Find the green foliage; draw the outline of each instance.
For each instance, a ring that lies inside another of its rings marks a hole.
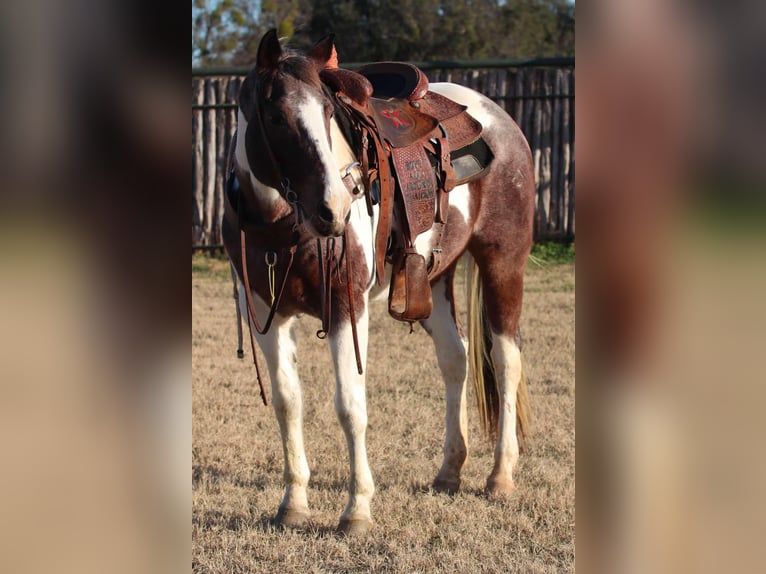
[[[253,62],[260,37],[270,28],[275,27],[281,36],[288,37],[295,48],[306,48],[331,31],[336,34],[340,61],[349,62],[376,61],[389,59],[418,61],[444,59],[504,58],[574,55],[574,5],[566,0],[509,0],[503,3],[491,0],[193,0],[192,21],[192,61],[194,65],[235,64],[247,65]]]
[[[503,47],[504,51],[524,56],[537,56],[541,57],[574,55],[574,6],[563,0],[509,0],[502,8],[503,27],[508,31]]]
[[[192,64],[204,66],[230,63],[232,54],[236,49],[241,37],[246,37],[258,28],[258,19],[255,8],[256,3],[251,0],[220,0],[216,1],[194,0],[192,14]]]
[[[570,264],[575,263],[575,243],[541,242],[533,245],[532,251],[530,257],[531,262],[539,266],[545,266],[545,264]]]
[[[209,278],[230,279],[230,266],[228,258],[222,254],[197,253],[192,256],[192,275],[199,278]]]

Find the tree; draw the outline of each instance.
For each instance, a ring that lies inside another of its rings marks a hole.
[[[192,9],[192,65],[205,66],[229,63],[231,55],[237,48],[241,38],[256,26],[258,21],[256,1],[250,0],[193,0]]]
[[[253,62],[260,38],[269,28],[276,28],[281,36],[289,37],[292,47],[304,49],[328,33],[335,33],[340,62],[355,62],[389,60],[415,60],[499,58],[574,55],[574,5],[566,0],[508,0],[502,4],[495,0],[193,0],[192,19],[192,65],[236,64],[247,65]]]
[[[498,47],[497,40],[501,32],[498,26],[498,22],[501,15],[500,8],[497,2],[493,0],[446,0],[441,2],[440,13],[439,32],[436,36],[438,40],[434,49],[434,57],[438,59],[446,59],[483,58],[496,56],[500,54]]]
[[[509,56],[518,57],[574,56],[574,5],[564,0],[510,0],[503,5],[502,14],[503,27],[508,31],[503,43],[503,52]]]

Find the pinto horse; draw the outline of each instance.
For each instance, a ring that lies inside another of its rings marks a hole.
[[[282,438],[286,487],[275,522],[283,526],[300,527],[310,518],[307,493],[310,472],[304,449],[301,387],[297,372],[296,338],[291,327],[300,315],[322,319],[321,337],[327,337],[336,374],[335,409],[347,440],[350,462],[349,498],[337,529],[344,534],[364,533],[372,526],[371,507],[374,485],[364,445],[367,423],[364,368],[368,338],[368,304],[386,292],[378,277],[375,234],[381,206],[361,198],[372,193],[357,156],[340,126],[347,118],[319,77],[336,56],[332,37],[325,38],[304,54],[284,48],[273,29],[261,39],[255,66],[243,82],[239,97],[237,134],[230,155],[233,175],[227,193],[227,213],[223,227],[224,243],[240,281],[240,303],[267,363],[274,406]],[[443,462],[432,484],[436,491],[457,492],[468,451],[466,397],[469,368],[473,372],[481,418],[490,436],[495,439],[494,464],[485,486],[489,496],[508,494],[513,488],[512,474],[524,439],[526,420],[526,392],[519,333],[524,271],[532,243],[535,190],[530,148],[516,123],[495,103],[471,89],[450,83],[434,83],[429,89],[462,105],[483,126],[482,136],[495,157],[481,176],[448,192],[448,215],[440,242],[440,268],[430,279],[433,298],[432,312],[419,322],[434,341],[439,367],[446,386],[446,433]],[[452,286],[458,261],[466,251],[475,288],[467,342],[457,318]],[[429,261],[436,241],[432,231],[424,231],[415,240],[415,249]]]

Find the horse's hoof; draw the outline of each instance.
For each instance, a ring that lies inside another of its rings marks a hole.
[[[515,490],[515,486],[512,480],[501,478],[491,478],[488,479],[486,489],[485,491],[488,497],[494,499],[499,499],[506,498],[512,495]]]
[[[344,518],[341,519],[336,532],[340,535],[348,537],[355,537],[363,535],[369,532],[373,526],[372,520],[363,518],[351,519]]]
[[[295,529],[299,529],[305,527],[309,520],[310,516],[308,509],[280,508],[275,520],[275,525],[279,527]]]
[[[440,493],[444,493],[452,495],[456,494],[459,490],[460,486],[460,479],[453,480],[445,479],[441,479],[437,477],[434,481],[432,485],[433,490]]]

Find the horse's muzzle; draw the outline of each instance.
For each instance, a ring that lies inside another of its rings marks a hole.
[[[320,200],[315,215],[311,221],[318,234],[324,236],[338,236],[342,235],[350,216],[350,210],[344,217],[334,212],[326,202]]]

